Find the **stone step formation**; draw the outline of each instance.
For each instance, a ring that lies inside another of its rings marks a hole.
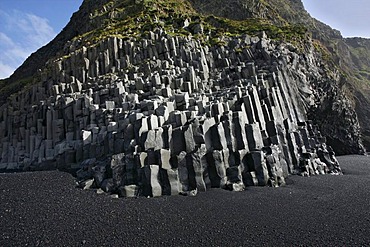
[[[210,47],[191,37],[171,36],[161,29],[140,40],[134,39],[125,40],[115,37],[108,38],[91,47],[79,46],[77,42],[67,44],[65,48],[69,55],[49,61],[36,80],[36,85],[12,97],[10,101],[0,108],[0,154],[0,170],[78,169],[77,176],[79,184],[85,188],[96,187],[106,191],[129,197],[140,195],[151,196],[186,194],[193,195],[214,186],[239,191],[247,186],[260,185],[280,186],[285,184],[285,178],[290,174],[310,175],[341,172],[332,150],[325,147],[325,139],[320,133],[319,128],[306,119],[307,105],[312,104],[312,91],[302,79],[298,65],[307,68],[314,62],[296,62],[302,59],[291,45],[271,40],[264,33],[257,37],[243,36],[235,38],[225,38],[224,45]]]

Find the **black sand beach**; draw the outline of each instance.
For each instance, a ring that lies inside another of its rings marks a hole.
[[[360,156],[344,156],[338,158],[345,176],[326,175],[307,178],[296,176],[289,177],[287,186],[279,188],[248,187],[245,192],[232,192],[219,189],[214,189],[194,197],[175,196],[158,198],[114,199],[106,195],[98,195],[93,190],[85,191],[75,188],[74,178],[70,174],[56,171],[8,174],[0,174],[0,246],[251,246],[370,246],[370,157]]]

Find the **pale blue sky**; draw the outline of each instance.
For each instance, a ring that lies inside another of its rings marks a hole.
[[[73,13],[77,11],[83,0],[0,0],[0,78],[5,78],[10,76],[16,68],[20,66],[23,62],[30,54],[50,41],[65,27]]]
[[[306,9],[312,16],[321,21],[340,31],[344,37],[361,37],[370,38],[370,0],[301,0],[304,4]]]
[[[68,22],[73,13],[77,11],[83,0],[0,0],[0,78],[5,78],[11,75],[16,68],[20,66],[29,55],[53,39],[62,29]],[[341,31],[343,36],[347,37],[356,36],[366,37],[370,38],[370,0],[303,0],[306,8],[312,16],[320,20],[336,29]]]

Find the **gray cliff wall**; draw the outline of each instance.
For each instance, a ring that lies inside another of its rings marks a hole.
[[[14,96],[0,108],[0,133],[2,141],[0,145],[0,169],[75,169],[82,163],[91,169],[104,169],[103,177],[99,183],[105,181],[104,187],[123,188],[121,193],[131,193],[132,185],[148,191],[143,194],[154,195],[167,194],[205,189],[210,186],[224,186],[231,184],[235,190],[244,185],[276,183],[291,173],[304,172],[315,174],[321,170],[313,164],[302,167],[301,156],[313,152],[325,139],[320,133],[320,129],[307,119],[308,113],[326,103],[327,98],[340,93],[334,82],[321,85],[328,80],[312,54],[298,55],[295,48],[288,44],[274,42],[263,35],[259,38],[246,36],[225,40],[227,45],[209,48],[190,37],[173,37],[160,30],[139,41],[118,39],[114,37],[101,41],[95,46],[75,50],[73,43],[69,44],[69,55],[47,63],[36,85]],[[356,138],[357,130],[348,130],[352,138],[340,140],[342,144],[355,149],[359,144]],[[269,162],[265,162],[265,155],[273,155]],[[95,165],[98,161],[108,165],[110,172],[106,166]],[[137,185],[141,181],[149,181],[147,185]],[[111,174],[108,182],[103,178]]]

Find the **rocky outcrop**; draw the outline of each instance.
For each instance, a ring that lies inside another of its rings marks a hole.
[[[302,25],[308,29],[313,38],[323,45],[323,49],[329,61],[323,62],[331,64],[327,70],[334,70],[341,78],[336,78],[336,85],[341,93],[336,98],[330,99],[328,104],[315,110],[313,115],[316,123],[321,126],[323,133],[329,137],[328,141],[335,148],[338,153],[343,154],[357,153],[358,148],[346,148],[343,144],[343,140],[354,137],[349,137],[346,128],[354,128],[356,132],[360,132],[361,139],[367,149],[370,149],[369,111],[370,107],[370,91],[369,44],[369,40],[362,38],[343,38],[340,32],[321,22],[311,17],[309,13],[305,10],[301,0],[279,0],[269,1],[249,0],[227,1],[223,0],[211,1],[191,0],[194,7],[199,12],[211,15],[222,16],[230,19],[241,20],[248,18],[259,18],[266,19],[278,26],[283,26],[289,23],[290,24]],[[344,124],[342,117],[338,118],[338,116],[343,116],[346,120]],[[345,102],[341,102],[344,95]],[[330,115],[330,118],[325,116]]]
[[[107,192],[115,192],[122,196],[156,196],[182,193],[192,195],[212,187],[221,187],[233,190],[241,190],[250,185],[281,185],[288,174],[312,175],[340,171],[326,149],[320,153],[327,153],[320,161],[316,153],[325,141],[318,127],[307,118],[308,113],[339,93],[334,80],[321,70],[313,53],[299,54],[292,45],[271,40],[263,33],[259,38],[246,35],[234,38],[225,38],[226,45],[210,47],[191,37],[169,35],[159,28],[143,39],[126,40],[114,37],[103,40],[94,46],[77,49],[69,45],[69,55],[48,62],[35,86],[16,95],[0,108],[1,152],[0,168],[29,170],[38,169],[80,169],[77,174],[81,186],[85,188],[96,186]],[[348,147],[358,148],[358,138],[343,139]],[[352,137],[358,136],[356,130],[348,130]]]
[[[293,1],[284,13],[277,11],[287,4],[285,0],[268,3],[264,1],[233,1],[233,8],[217,8],[222,1],[150,1],[111,0],[93,1],[85,0],[79,11],[72,17],[72,21],[54,41],[31,57],[9,80],[17,81],[22,71],[34,81],[18,93],[2,99],[5,103],[0,108],[0,171],[58,169],[76,172],[78,185],[84,189],[96,188],[99,193],[112,193],[124,197],[144,196],[151,197],[180,194],[193,196],[214,186],[236,191],[244,190],[246,186],[282,186],[290,173],[306,176],[329,173],[342,174],[334,154],[359,153],[364,151],[361,142],[360,126],[352,103],[345,92],[344,76],[325,55],[325,47],[305,33],[306,29],[286,23],[294,8],[306,14],[300,1]],[[272,18],[275,14],[280,16],[274,24],[258,19],[239,21],[249,17]],[[233,14],[233,20],[223,19]],[[85,22],[81,30],[76,27]],[[262,27],[266,32],[256,32]]]
[[[203,39],[217,40],[217,46],[224,42],[217,35],[230,32],[235,36],[241,35],[234,30],[245,30],[238,26],[252,25],[244,31],[251,31],[261,29],[272,30],[289,35],[295,29],[283,29],[291,24],[298,25],[303,25],[312,33],[312,37],[319,40],[325,46],[318,52],[304,50],[299,52],[319,56],[332,56],[336,64],[324,59],[316,59],[317,63],[308,70],[304,67],[304,74],[313,77],[309,79],[308,83],[319,83],[324,93],[317,91],[315,102],[322,102],[309,110],[310,118],[320,127],[323,134],[329,137],[328,141],[339,154],[360,153],[361,145],[353,145],[354,141],[360,143],[362,134],[365,146],[370,142],[368,136],[369,131],[367,127],[368,115],[369,89],[367,85],[367,67],[363,67],[366,56],[359,58],[357,54],[367,54],[359,51],[366,48],[366,40],[343,40],[339,32],[320,22],[310,17],[300,0],[294,1],[281,0],[271,1],[247,0],[226,2],[221,0],[207,2],[195,0],[187,1],[159,1],[103,0],[95,1],[85,0],[78,11],[72,17],[70,22],[54,40],[29,57],[25,63],[8,79],[0,82],[0,103],[5,103],[9,95],[18,91],[26,85],[42,82],[41,78],[35,79],[39,74],[37,71],[43,68],[46,62],[52,58],[75,56],[76,50],[87,49],[107,34],[127,39],[134,36],[140,31],[154,30],[158,27],[163,27],[172,33],[197,35]],[[237,20],[244,20],[251,17],[252,22],[238,23],[212,18],[220,16]],[[89,77],[93,78],[90,70],[85,79],[79,79],[80,84]],[[276,26],[265,26],[265,22],[272,23]],[[90,64],[85,70],[89,70],[94,65]],[[306,42],[305,39],[296,41],[300,43]],[[314,76],[309,74],[310,70],[315,72]],[[267,19],[259,23],[253,17],[258,20]],[[299,60],[304,60],[304,56],[299,56]],[[354,68],[356,74],[349,72]],[[119,64],[122,68],[129,65]],[[67,85],[70,81],[61,81]],[[358,123],[357,114],[360,121],[360,129]],[[329,96],[326,91],[333,91]],[[352,53],[348,50],[355,47]],[[115,65],[116,61],[108,61]],[[351,76],[345,78],[345,73]],[[73,73],[74,78],[79,76]],[[104,70],[98,72],[105,74]],[[66,66],[76,65],[72,63]]]

